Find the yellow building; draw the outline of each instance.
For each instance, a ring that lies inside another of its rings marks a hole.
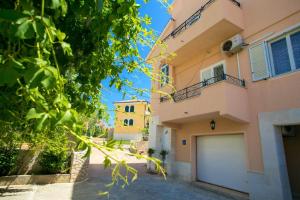
[[[150,112],[149,104],[147,101],[143,100],[128,100],[124,101],[120,101],[114,102],[115,106],[115,122],[114,135],[114,139],[119,140],[140,140],[142,139],[143,131],[145,128],[149,126],[149,122]]]

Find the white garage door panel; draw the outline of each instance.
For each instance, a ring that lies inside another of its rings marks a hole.
[[[243,137],[242,135],[226,135],[222,136],[202,136],[197,138],[197,176],[200,181],[202,181],[233,189],[245,192],[247,192],[247,175],[246,170],[245,149]]]

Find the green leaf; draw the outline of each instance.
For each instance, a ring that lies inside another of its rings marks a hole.
[[[16,60],[13,58],[11,58],[11,62],[12,60],[11,65],[11,66],[18,69],[25,69],[24,65],[20,62]]]
[[[88,145],[87,147],[87,144],[82,141],[78,144],[77,149],[82,151],[87,149]]]
[[[65,39],[66,35],[65,33],[60,31],[61,30],[57,30],[56,34],[59,41],[61,42]]]
[[[74,118],[72,114],[71,110],[66,110],[68,111],[63,112],[60,119],[59,120],[56,124],[57,125],[71,123],[74,121]]]
[[[51,7],[52,9],[56,9],[60,7],[60,0],[52,0],[51,3]]]
[[[38,71],[33,71],[33,75],[29,81],[29,87],[32,88],[33,88],[37,87],[40,83],[44,76],[44,69],[36,68],[34,68]]]
[[[56,79],[52,76],[49,76],[47,77],[41,81],[41,83],[45,88],[49,89],[53,89],[55,87],[56,83]]]
[[[37,39],[42,40],[44,37],[45,32],[45,28],[41,22],[39,21],[34,21],[33,24],[33,28],[35,32]]]
[[[3,66],[4,65],[0,66],[0,86],[7,84],[9,86],[10,86],[14,85],[17,81],[18,77],[19,79],[19,74],[16,70],[11,67]]]
[[[26,120],[34,119],[38,119],[42,117],[45,113],[44,112],[40,113],[37,113],[36,109],[35,108],[31,108],[28,112],[26,116]]]
[[[39,131],[40,131],[45,128],[44,126],[46,122],[47,118],[48,120],[49,115],[47,114],[43,114],[43,117],[38,119],[36,126],[36,130]]]
[[[61,46],[63,49],[64,54],[69,55],[67,56],[72,56],[73,54],[72,55],[72,50],[70,44],[65,42],[61,42]]]
[[[12,9],[0,9],[0,19],[4,20],[13,21],[17,20],[24,17],[29,16],[22,13]]]
[[[16,31],[15,36],[21,39],[27,39],[34,38],[35,34],[33,26],[33,21],[28,19],[29,18],[22,18],[17,21],[21,24],[17,27],[17,33]]]
[[[87,158],[91,153],[91,148],[92,150],[91,146],[87,146],[87,148],[86,152],[83,157],[83,158]]]
[[[107,157],[109,156],[105,156],[105,158],[103,162],[104,164],[104,168],[107,168],[111,166],[111,160]]]

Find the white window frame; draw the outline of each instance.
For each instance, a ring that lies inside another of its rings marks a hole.
[[[162,76],[161,79],[160,87],[163,87],[168,84],[170,80],[169,81],[170,66],[167,64],[163,64],[165,65],[161,66],[160,71],[161,74],[163,74],[163,69],[164,69],[168,67],[168,72],[167,76]]]
[[[277,36],[273,38],[271,38],[266,41],[267,45],[267,51],[270,63],[270,65],[269,70],[271,71],[271,75],[272,77],[279,76],[289,73],[297,71],[299,71],[300,70],[296,68],[296,65],[293,52],[291,40],[290,36],[294,34],[295,33],[300,31],[300,29],[299,27],[287,32],[285,32],[279,36]],[[273,57],[272,53],[271,44],[285,37],[287,45],[288,53],[291,69],[290,71],[280,74],[276,74],[275,71]]]
[[[214,64],[207,67],[201,70],[200,71],[200,81],[204,81],[202,77],[202,73],[205,71],[210,70],[211,72],[211,77],[214,77],[214,71],[213,69],[218,66],[222,64],[223,65],[224,73],[225,75],[226,73],[226,62],[227,61],[223,60],[222,61],[215,63]]]

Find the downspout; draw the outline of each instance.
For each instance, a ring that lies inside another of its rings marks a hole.
[[[238,79],[241,79],[240,64],[239,56],[239,52],[237,52],[236,57],[237,61],[238,73]]]

